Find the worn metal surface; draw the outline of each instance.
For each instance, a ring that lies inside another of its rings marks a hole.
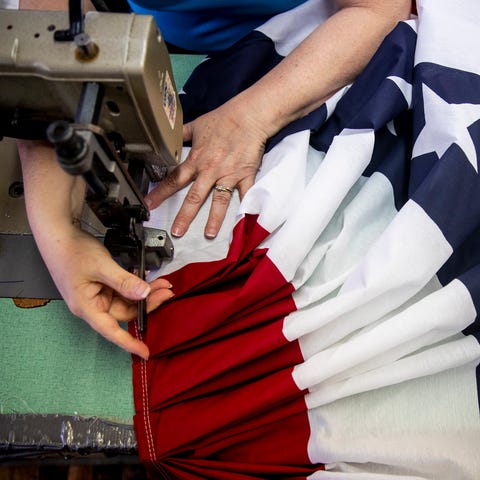
[[[0,462],[14,458],[27,457],[46,457],[60,454],[70,456],[103,455],[107,456],[126,455],[135,455],[137,451],[137,445],[133,425],[112,422],[101,418],[50,414],[45,415],[35,414],[0,414]]]

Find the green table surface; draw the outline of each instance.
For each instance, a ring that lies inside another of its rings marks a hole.
[[[133,405],[131,375],[131,358],[129,354],[106,341],[89,327],[85,322],[71,314],[63,301],[53,300],[44,306],[30,309],[18,308],[10,298],[0,298],[0,305],[0,414],[24,413],[57,414],[95,416],[126,423],[132,423]],[[193,55],[171,55],[176,85],[179,90],[193,68],[200,62],[202,57]]]

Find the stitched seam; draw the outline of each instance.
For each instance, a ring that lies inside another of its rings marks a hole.
[[[143,359],[141,359],[141,372],[140,379],[141,377],[142,395],[143,420],[146,436],[148,453],[151,461],[155,464],[155,454],[151,429],[148,406],[147,384],[147,380],[146,361]],[[135,324],[135,329],[136,335],[139,340],[142,340],[140,332],[138,330],[138,326],[139,325]]]
[[[141,372],[140,379],[141,377],[142,394],[143,420],[146,436],[148,453],[152,464],[159,472],[164,479],[168,480],[169,477],[165,470],[159,462],[156,457],[155,447],[153,435],[151,427],[150,417],[149,413],[147,373],[147,361],[141,358]],[[138,325],[135,321],[135,332],[137,339],[142,340],[142,336],[138,329]]]

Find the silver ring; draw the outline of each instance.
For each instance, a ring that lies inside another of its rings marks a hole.
[[[216,185],[213,187],[216,191],[221,192],[227,192],[231,194],[232,195],[234,191],[232,188],[220,185]]]

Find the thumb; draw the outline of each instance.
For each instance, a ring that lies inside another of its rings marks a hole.
[[[112,258],[107,263],[101,270],[101,277],[100,281],[113,289],[125,298],[132,300],[137,300],[144,299],[149,295],[151,288],[149,284],[145,281],[132,273],[128,272],[117,264]]]

